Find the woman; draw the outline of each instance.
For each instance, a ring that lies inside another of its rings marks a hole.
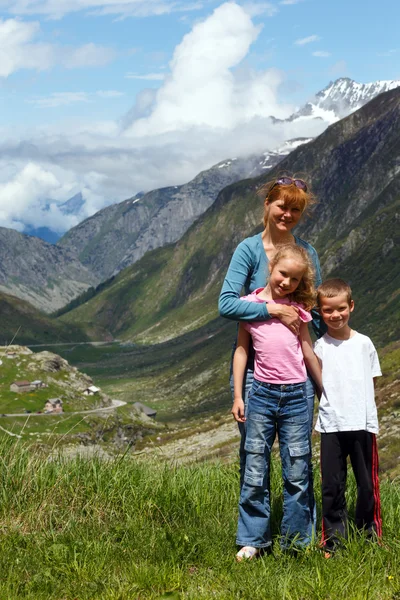
[[[307,184],[301,179],[284,176],[262,187],[260,191],[266,194],[264,204],[264,229],[261,233],[243,240],[236,249],[231,260],[222,288],[219,300],[219,309],[221,316],[238,321],[257,321],[277,318],[297,335],[300,325],[300,318],[297,310],[293,306],[281,305],[268,305],[240,301],[240,295],[243,288],[246,295],[261,287],[265,287],[268,276],[268,263],[280,246],[288,244],[296,244],[305,248],[311,257],[315,270],[315,283],[317,287],[322,282],[318,256],[314,248],[304,240],[292,234],[293,228],[297,225],[305,211],[315,202],[315,198],[308,188]],[[250,352],[244,381],[243,398],[245,403],[252,385],[254,366],[254,353]],[[309,410],[309,433],[311,438],[314,403],[314,386],[309,378],[307,384],[307,394]],[[239,429],[241,433],[240,456],[240,475],[242,484],[245,461],[244,447],[245,435],[245,424],[239,422]],[[318,312],[312,310],[314,331],[319,338],[325,331],[323,324]],[[310,509],[315,518],[314,498],[310,498]],[[231,388],[233,396],[233,383],[231,375]]]

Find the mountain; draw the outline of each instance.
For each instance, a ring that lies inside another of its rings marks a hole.
[[[98,283],[97,278],[85,267],[81,264],[76,256],[71,250],[47,243],[38,238],[29,236],[10,229],[0,227],[0,291],[17,296],[28,301],[34,306],[45,312],[51,312],[62,306],[84,291],[89,287]]]
[[[35,227],[30,224],[26,224],[24,228],[23,233],[39,238],[49,243],[54,244],[60,239],[65,230],[63,232],[55,231],[48,227],[44,226]],[[81,193],[79,192],[64,203],[57,205],[62,214],[67,215],[78,215],[84,205],[85,201]],[[44,210],[48,212],[52,204],[58,204],[53,200],[47,200]]]
[[[29,225],[27,225],[24,229],[23,233],[30,236],[37,237],[48,243],[52,244],[56,244],[56,242],[61,238],[61,234],[47,227],[40,227],[36,228]]]
[[[85,203],[84,199],[81,192],[79,192],[68,200],[60,205],[59,207],[62,213],[66,215],[70,215],[73,214],[77,215],[80,211]]]
[[[394,89],[400,86],[400,80],[379,81],[365,84],[359,83],[347,78],[339,78],[337,81],[331,82],[302,108],[290,117],[292,121],[302,117],[309,117],[322,119],[330,123],[334,122],[344,117],[357,110],[381,93]]]
[[[177,241],[197,218],[209,208],[223,188],[244,178],[257,176],[273,168],[286,156],[300,145],[309,142],[311,138],[298,138],[286,142],[274,150],[255,156],[228,159],[201,173],[188,184],[155,190],[148,193],[105,208],[66,233],[58,244],[77,253],[82,263],[103,281],[138,260],[148,251]],[[330,84],[288,120],[321,118],[327,125],[352,112],[380,93],[400,85],[400,81],[385,81],[362,85],[345,77]]]
[[[164,188],[141,194],[120,203],[106,207],[67,232],[57,244],[76,253],[83,264],[100,279],[104,280],[140,259],[147,251],[177,241],[194,221],[213,203],[220,190],[231,183],[247,177],[250,173],[258,174],[281,160],[282,155],[277,152],[260,156],[252,156],[245,159],[234,158],[222,162],[196,176],[191,182],[183,185]],[[283,151],[289,152],[289,147]]]
[[[7,346],[13,339],[16,344],[28,345],[73,342],[84,342],[89,339],[78,327],[67,325],[50,318],[39,311],[26,301],[7,294],[0,291],[0,311],[1,317],[0,340],[0,345]]]
[[[179,334],[200,329],[217,318],[217,297],[233,250],[241,239],[261,229],[262,203],[255,190],[268,179],[275,177],[283,170],[306,173],[319,200],[311,216],[298,226],[296,233],[313,243],[319,252],[324,277],[338,275],[348,279],[354,289],[356,304],[353,323],[382,344],[400,339],[400,311],[398,291],[400,287],[399,255],[400,183],[400,87],[380,95],[359,110],[331,126],[315,140],[296,149],[266,176],[239,182],[224,189],[213,204],[190,228],[179,242],[146,254],[140,261],[123,271],[90,301],[62,317],[63,321],[79,324],[99,334],[137,342],[155,343],[176,338]],[[213,344],[219,327],[217,319],[209,344]]]

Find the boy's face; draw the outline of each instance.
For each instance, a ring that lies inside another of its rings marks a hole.
[[[348,303],[346,292],[330,298],[326,297],[322,297],[320,300],[320,313],[324,321],[328,327],[328,329],[335,331],[339,330],[347,326],[351,313],[354,309],[354,302],[352,301]]]

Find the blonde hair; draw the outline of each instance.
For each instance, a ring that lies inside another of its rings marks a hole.
[[[307,251],[301,246],[293,244],[288,244],[280,247],[270,261],[271,272],[282,258],[293,258],[304,265],[304,273],[298,286],[294,292],[288,296],[290,300],[304,306],[305,310],[309,311],[316,305],[316,293],[314,285],[315,277],[314,267],[311,259]]]
[[[288,184],[277,184],[276,181],[282,177],[289,177],[292,179],[302,179],[294,175],[281,174],[275,179],[263,185],[257,190],[257,194],[263,197],[266,203],[270,204],[279,200],[283,201],[286,206],[298,206],[302,212],[308,211],[309,208],[317,202],[316,197],[311,191],[308,183],[306,181],[307,191],[297,187],[294,183]],[[267,208],[264,203],[264,211],[263,222],[265,228],[268,222],[268,213]]]
[[[352,291],[350,285],[342,279],[338,278],[333,278],[326,281],[320,285],[317,289],[317,299],[318,305],[320,307],[321,299],[325,297],[328,298],[332,298],[342,294],[346,294],[346,299],[349,305],[351,304],[352,300]]]

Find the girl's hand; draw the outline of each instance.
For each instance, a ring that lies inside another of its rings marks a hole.
[[[235,398],[234,401],[231,412],[235,420],[238,422],[244,423],[246,421],[245,414],[245,406],[242,398]]]
[[[298,335],[300,327],[301,321],[299,316],[297,307],[281,304],[268,303],[267,306],[268,312],[272,318],[276,317],[287,327],[295,334]]]

